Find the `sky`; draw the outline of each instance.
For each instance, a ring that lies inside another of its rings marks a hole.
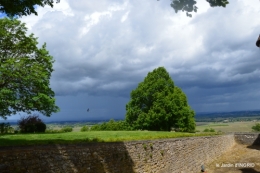
[[[205,0],[197,0],[198,12],[193,14],[192,18],[187,17],[185,13],[181,12],[176,13],[170,6],[171,0],[100,0],[96,1],[84,0],[62,0],[52,8],[47,6],[37,8],[38,15],[23,16],[20,20],[25,23],[28,29],[28,34],[33,33],[38,37],[39,47],[46,41],[48,50],[54,59],[54,71],[51,78],[51,87],[55,93],[56,102],[60,109],[60,113],[55,113],[50,117],[44,119],[49,121],[64,120],[114,119],[123,119],[126,113],[125,106],[130,99],[130,94],[146,76],[148,72],[162,66],[168,71],[176,86],[180,87],[187,95],[189,104],[195,112],[213,112],[249,110],[260,110],[260,50],[255,44],[260,32],[260,0],[230,0],[226,8],[218,7],[211,8]],[[11,120],[17,118],[18,116],[7,117]]]

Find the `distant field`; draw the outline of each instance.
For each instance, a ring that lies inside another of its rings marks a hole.
[[[186,133],[168,132],[146,131],[89,131],[85,132],[77,132],[57,133],[53,133],[31,134],[10,134],[0,135],[0,146],[28,145],[52,144],[72,143],[87,142],[115,142],[126,141],[143,140],[147,140],[167,138],[187,137],[200,136],[216,135],[216,133]]]
[[[197,125],[196,130],[198,130],[202,132],[204,129],[209,128],[207,129],[212,128],[216,130],[216,131],[227,132],[252,132],[252,126],[253,126],[258,122],[246,121],[244,122],[239,122],[221,123],[211,123],[205,122],[203,125],[203,122],[200,122],[200,125]]]
[[[0,146],[28,145],[53,144],[69,143],[94,142],[117,142],[124,141],[147,140],[167,138],[188,137],[199,136],[214,135],[217,133],[202,133],[204,129],[209,128],[207,129],[213,128],[217,132],[252,132],[252,127],[258,122],[246,121],[244,122],[237,122],[221,123],[205,122],[201,122],[197,123],[196,131],[197,129],[201,133],[188,133],[168,132],[146,131],[94,131],[80,132],[82,125],[71,125],[73,128],[73,132],[63,133],[53,133],[31,134],[8,134],[0,135]],[[51,129],[59,129],[65,126],[62,125],[50,124],[46,125]]]

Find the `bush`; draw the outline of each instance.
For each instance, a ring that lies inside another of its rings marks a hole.
[[[60,131],[63,132],[72,132],[73,128],[68,126],[63,127]]]
[[[46,124],[43,123],[41,119],[40,119],[38,115],[30,115],[27,117],[22,117],[21,120],[18,121],[18,125],[20,129],[21,132],[24,133],[28,133],[41,132],[45,132],[46,128]]]
[[[90,130],[95,131],[124,131],[131,130],[130,126],[124,121],[115,121],[112,119],[108,122],[107,122],[100,124],[93,125]]]
[[[215,132],[215,129],[211,128],[210,129],[206,128],[206,130],[205,128],[203,132]]]
[[[46,128],[46,124],[45,124],[42,122],[38,122],[34,125],[36,126],[36,131],[39,132],[45,132]]]
[[[61,133],[61,131],[56,129],[47,129],[46,128],[45,133]]]
[[[32,133],[36,132],[36,129],[35,124],[26,124],[24,129],[26,130],[20,132],[25,132]]]
[[[80,131],[83,132],[88,131],[89,130],[88,126],[83,126]]]
[[[204,132],[209,132],[209,129],[207,128],[202,131]]]
[[[256,123],[255,126],[252,127],[253,131],[260,131],[260,123]]]
[[[211,132],[215,132],[215,129],[211,128],[210,131]]]
[[[6,133],[13,133],[14,131],[14,130],[10,125],[9,123],[0,123],[0,133],[3,133],[1,134]]]

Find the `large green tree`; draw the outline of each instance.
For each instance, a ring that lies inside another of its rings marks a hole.
[[[0,117],[5,118],[20,111],[30,113],[33,111],[41,112],[43,115],[50,116],[53,112],[57,112],[59,109],[55,104],[54,92],[51,90],[49,81],[54,67],[52,65],[54,61],[52,57],[46,49],[46,43],[40,48],[37,47],[37,37],[36,39],[32,33],[28,37],[26,34],[27,29],[23,23],[16,19],[2,18],[4,19],[0,19]]]
[[[15,15],[19,16],[26,15],[24,16],[29,15],[32,13],[36,15],[37,15],[37,11],[36,13],[35,8],[36,5],[44,7],[46,5],[53,7],[54,1],[52,0],[0,0],[0,12],[3,13],[7,14],[9,16],[15,16]],[[58,3],[59,1],[60,0],[55,1]]]
[[[174,86],[174,83],[169,74],[164,67],[160,67],[148,73],[143,82],[139,83],[137,88],[131,92],[131,98],[126,107],[126,122],[135,129],[158,130],[170,131],[172,128],[176,128],[182,131],[194,131],[195,127],[194,112],[189,106],[187,102],[187,98],[180,88]]]

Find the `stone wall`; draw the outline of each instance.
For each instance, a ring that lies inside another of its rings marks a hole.
[[[236,142],[240,144],[249,145],[260,145],[260,134],[258,133],[236,133],[234,134],[235,140]]]
[[[201,165],[211,162],[231,148],[235,144],[234,135],[224,135],[222,136],[181,138],[157,140],[145,141],[123,142],[111,143],[91,143],[81,144],[59,145],[30,146],[18,147],[0,147],[0,172],[4,173],[85,173],[155,173],[177,173],[181,172],[185,173],[200,172]]]

